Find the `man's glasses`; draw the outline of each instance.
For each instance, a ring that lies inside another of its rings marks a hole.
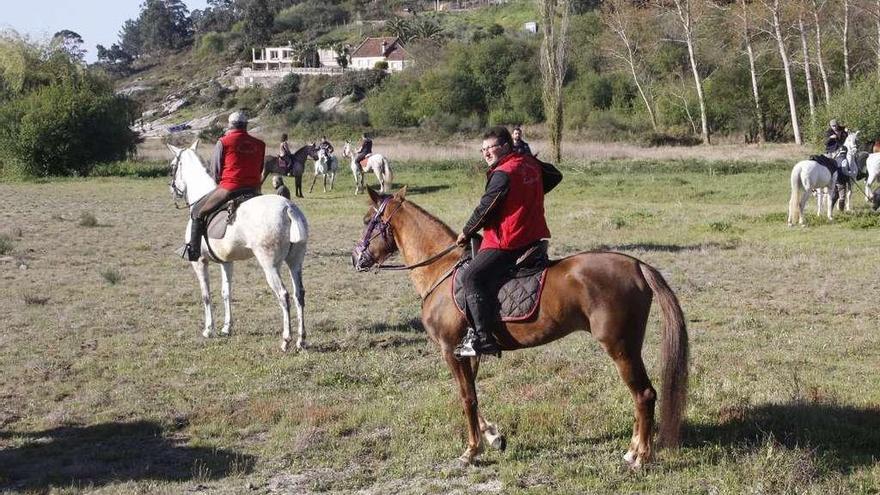
[[[503,145],[504,144],[496,144],[486,147],[482,147],[481,146],[480,151],[484,153],[490,150]]]

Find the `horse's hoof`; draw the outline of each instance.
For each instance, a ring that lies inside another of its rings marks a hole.
[[[207,329],[203,331],[202,334],[204,338],[210,338],[213,333],[213,329]]]
[[[224,336],[229,336],[231,332],[231,326],[224,326],[221,330],[221,334]]]
[[[287,352],[289,347],[290,341],[291,340],[287,340],[283,339],[281,344],[281,348],[282,352]]]
[[[631,451],[627,451],[625,455],[623,456],[623,460],[628,464],[632,464],[636,458],[636,454],[634,451],[630,450]]]
[[[491,447],[502,452],[505,452],[507,444],[506,439],[503,435],[501,435],[491,443]]]

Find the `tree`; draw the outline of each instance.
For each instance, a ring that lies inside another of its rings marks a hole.
[[[131,72],[131,65],[134,60],[134,57],[121,48],[118,44],[114,44],[108,49],[100,44],[96,46],[97,54],[97,59],[98,65],[102,67],[108,72],[114,75],[121,76],[125,76]]]
[[[806,29],[803,20],[803,14],[799,9],[798,14],[798,26],[802,50],[803,62],[808,99],[809,108],[811,120],[815,121],[816,110],[815,107],[815,99],[813,89],[812,76],[810,66],[810,60],[807,42]]]
[[[267,0],[252,0],[244,10],[243,14],[244,30],[244,34],[246,46],[255,47],[262,47],[267,45],[271,38],[274,19]]]
[[[542,94],[550,141],[551,151],[551,160],[558,163],[562,161],[563,107],[562,88],[567,68],[566,58],[567,44],[567,32],[569,24],[570,8],[570,0],[541,0],[541,21],[543,37],[541,48],[541,61],[543,81]]]
[[[779,0],[761,0],[770,14],[770,34],[776,42],[779,53],[782,60],[788,98],[790,119],[793,134],[797,144],[802,144],[802,138],[798,119],[796,102],[789,58],[786,45],[786,38],[783,33],[782,24],[782,17],[779,2]]]
[[[845,86],[848,91],[851,87],[851,71],[849,59],[849,31],[850,9],[850,4],[849,0],[843,0],[843,58],[844,66]]]
[[[608,28],[617,38],[619,42],[617,46],[609,49],[611,56],[622,63],[631,76],[650,118],[652,127],[656,132],[658,128],[653,101],[653,94],[648,85],[640,57],[646,31],[636,25],[639,19],[639,11],[627,0],[608,0],[603,3],[601,12],[603,21]]]
[[[810,0],[811,12],[814,20],[814,24],[816,40],[816,46],[817,62],[820,74],[823,84],[825,100],[827,106],[830,102],[831,96],[827,73],[825,68],[822,47],[822,33],[820,19],[820,13],[824,7],[826,0]]]
[[[83,48],[83,39],[79,34],[73,31],[65,29],[57,32],[54,34],[50,43],[50,48],[60,50],[66,54],[71,59],[78,63],[82,63],[86,52]]]
[[[710,144],[710,138],[705,99],[702,80],[698,67],[696,57],[696,29],[701,13],[701,0],[672,0],[672,6],[665,0],[658,0],[658,4],[667,11],[673,11],[680,25],[683,39],[678,41],[682,42],[687,46],[689,64],[691,69],[700,108],[701,128],[701,134],[704,144]]]
[[[741,34],[749,64],[750,79],[758,131],[758,137],[761,142],[766,142],[766,137],[764,115],[761,104],[759,89],[758,75],[756,68],[756,58],[752,43],[753,35],[752,18],[753,14],[746,0],[740,0],[738,7],[735,14],[739,18],[741,29]]]

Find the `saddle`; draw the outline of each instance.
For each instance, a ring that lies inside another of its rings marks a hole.
[[[239,195],[230,200],[222,207],[208,217],[207,222],[208,223],[207,234],[208,238],[213,239],[222,239],[225,235],[226,230],[228,226],[234,223],[237,210],[241,204],[248,200],[260,195],[260,193],[256,190],[249,189],[244,191]]]
[[[518,259],[514,268],[507,276],[503,277],[503,281],[497,297],[499,312],[502,321],[511,322],[526,320],[534,316],[540,300],[544,284],[547,269],[551,264],[547,253],[548,241],[543,240],[534,244]],[[468,258],[454,271],[452,288],[455,305],[461,314],[466,315],[465,291],[462,282],[462,278],[470,263],[471,259],[467,253]],[[481,239],[475,238],[471,246],[471,252],[477,252]]]
[[[367,171],[367,167],[368,159],[375,153],[368,153],[365,157],[360,160],[359,165],[363,171]]]

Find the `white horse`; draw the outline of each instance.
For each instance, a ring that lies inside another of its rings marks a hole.
[[[366,165],[363,169],[355,160],[356,155],[353,151],[350,141],[346,141],[343,150],[343,156],[350,159],[350,164],[355,182],[355,194],[363,193],[365,186],[365,180],[364,173],[370,170],[376,175],[380,188],[380,192],[387,194],[391,192],[393,177],[393,172],[389,162],[385,159],[383,155],[376,153],[369,155],[366,160]]]
[[[237,208],[235,221],[228,226],[222,239],[210,240],[210,246],[202,239],[202,252],[219,257],[222,270],[222,293],[225,309],[225,318],[221,333],[228,336],[232,327],[231,298],[232,262],[255,257],[263,269],[265,276],[281,307],[283,315],[283,330],[281,348],[286,351],[291,340],[290,301],[289,294],[282,281],[280,269],[283,262],[287,265],[292,283],[298,320],[298,339],[296,345],[297,350],[305,348],[304,309],[304,291],[302,279],[302,270],[308,235],[308,227],[306,219],[300,210],[288,200],[273,194],[258,196],[243,203]],[[190,206],[217,187],[195,151],[198,140],[186,150],[168,145],[173,155],[170,187],[175,199],[184,198]],[[210,337],[214,330],[214,322],[212,313],[207,258],[203,256],[199,261],[192,262],[201,289],[205,318],[204,337]],[[187,224],[186,235],[188,241],[190,228]]]
[[[843,144],[846,150],[846,165],[841,164],[842,171],[847,177],[839,177],[843,182],[839,181],[837,187],[839,192],[842,190],[839,207],[842,210],[851,211],[852,204],[851,199],[854,181],[858,174],[860,168],[859,163],[858,137],[859,131],[854,131],[849,133]]]
[[[790,227],[795,223],[804,226],[804,210],[811,191],[815,192],[817,197],[817,215],[821,215],[823,207],[827,207],[827,216],[829,220],[833,220],[832,214],[831,191],[835,186],[837,178],[837,172],[832,173],[824,166],[813,160],[805,160],[797,163],[792,170],[790,178],[791,190],[787,223]]]
[[[323,179],[323,191],[327,193],[327,179],[330,178],[330,191],[332,191],[335,180],[335,177],[339,167],[337,157],[328,154],[325,148],[318,148],[317,155],[317,160],[315,160],[315,173],[309,191],[311,193],[314,187],[317,178],[320,174]]]

